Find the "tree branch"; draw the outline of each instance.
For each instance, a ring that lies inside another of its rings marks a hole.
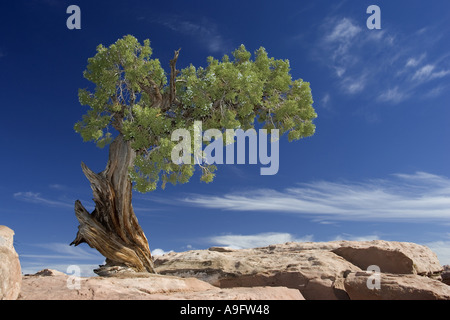
[[[180,71],[176,69],[176,64],[181,48],[177,50],[176,50],[174,54],[174,58],[170,61],[170,66],[171,70],[170,81],[169,102],[169,107],[174,103],[176,103],[176,77],[180,72]]]

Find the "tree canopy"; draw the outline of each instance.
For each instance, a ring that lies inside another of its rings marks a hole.
[[[180,50],[176,51],[170,63],[170,72],[166,72],[158,59],[152,59],[152,50],[148,39],[141,44],[134,36],[127,35],[108,47],[99,44],[95,57],[89,58],[84,77],[95,85],[93,89],[79,89],[79,102],[90,108],[74,128],[87,141],[95,141],[100,148],[112,142],[114,135],[122,135],[136,152],[134,167],[129,169],[129,177],[138,191],[145,192],[155,190],[161,181],[163,188],[167,182],[174,184],[188,182],[195,170],[195,164],[176,164],[171,161],[171,151],[177,142],[171,141],[171,133],[178,128],[192,129],[195,121],[202,121],[203,129],[215,128],[220,130],[240,128],[244,130],[255,127],[258,121],[264,129],[279,129],[280,136],[286,133],[289,141],[297,140],[314,134],[315,128],[313,121],[317,116],[312,106],[313,102],[309,83],[300,79],[292,80],[289,61],[270,58],[264,48],[259,48],[253,55],[242,45],[233,52],[231,57],[225,55],[219,60],[209,56],[205,67],[190,66],[178,71],[175,66]],[[212,165],[201,166],[201,181],[209,182],[213,180],[216,167]]]

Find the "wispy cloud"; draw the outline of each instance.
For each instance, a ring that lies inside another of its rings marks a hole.
[[[396,87],[385,90],[387,91],[382,92],[378,98],[379,101],[386,102],[390,102],[395,104],[403,101],[408,97],[407,93],[401,91],[398,86],[394,86]]]
[[[163,15],[153,19],[154,22],[164,26],[173,31],[193,38],[208,49],[211,53],[224,53],[229,51],[230,47],[229,41],[220,33],[216,24],[208,19],[203,17],[194,21],[182,16],[176,15]]]
[[[37,254],[21,254],[20,256],[23,258],[32,258],[55,259],[64,259],[87,260],[97,260],[103,257],[96,251],[90,250],[77,246],[71,246],[66,243],[43,243],[41,244],[34,244],[31,246],[37,249],[35,250],[40,252]]]
[[[364,90],[366,86],[367,82],[367,75],[365,74],[360,74],[362,75],[355,76],[351,76],[343,77],[342,82],[341,81],[343,91],[352,95],[360,92]]]
[[[440,241],[435,241],[424,243],[424,245],[428,247],[434,252],[435,252],[438,257],[439,261],[442,265],[450,265],[450,240],[438,240]]]
[[[415,71],[414,75],[412,76],[412,80],[423,82],[427,81],[444,77],[448,75],[450,75],[450,70],[446,70],[434,71],[436,70],[436,66],[431,64],[428,64],[424,66]]]
[[[416,67],[423,61],[426,56],[426,54],[422,54],[422,55],[416,58],[414,57],[409,58],[406,63],[406,67]]]
[[[308,183],[302,183],[297,187],[287,188],[280,191],[272,189],[258,189],[244,193],[231,193],[219,196],[193,195],[182,200],[184,202],[195,206],[236,211],[261,211],[282,212],[331,220],[372,221],[429,221],[433,220],[450,221],[450,178],[422,172],[418,172],[414,174],[395,174],[386,179],[371,180],[362,182],[339,182],[319,181]]]
[[[208,242],[214,245],[225,246],[237,249],[262,247],[274,244],[279,244],[289,242],[311,242],[315,241],[313,235],[307,235],[300,237],[298,237],[290,233],[274,232],[265,232],[267,233],[262,233],[246,235],[229,234],[223,235],[213,236],[207,239]],[[340,240],[357,241],[365,241],[378,240],[379,236],[374,234],[366,235],[354,235],[345,233],[337,235],[332,238],[323,241],[336,241]]]
[[[214,236],[207,239],[208,242],[219,246],[225,246],[238,249],[249,248],[261,247],[266,246],[273,244],[278,244],[288,242],[308,242],[313,241],[313,236],[309,235],[299,238],[296,237],[289,233],[267,232],[269,233],[262,233],[250,235],[237,235],[233,234]]]
[[[97,268],[99,264],[104,263],[105,259],[100,253],[93,249],[86,247],[85,248],[78,246],[76,247],[67,245],[69,243],[63,243],[54,242],[50,243],[41,243],[26,245],[27,249],[22,248],[19,252],[19,258],[21,262],[21,266],[23,274],[32,274],[46,268],[54,269],[68,274],[68,267],[75,265],[79,268],[81,273],[80,276],[94,276],[93,269]]]
[[[164,250],[159,248],[158,248],[151,250],[152,256],[160,256],[168,253],[173,252],[173,250],[167,251]]]
[[[322,27],[325,30],[330,30],[331,26],[331,31],[327,32],[322,39],[319,39],[319,44],[321,51],[325,53],[327,64],[331,61],[330,67],[334,69],[338,77],[342,77],[346,72],[350,68],[359,61],[359,57],[351,52],[351,50],[355,40],[362,31],[361,27],[357,26],[353,21],[347,18],[337,19],[336,17],[331,19],[326,19]]]
[[[320,102],[320,106],[328,110],[332,109],[330,107],[330,102],[331,98],[329,93],[327,93],[321,98]]]
[[[39,193],[33,192],[18,192],[13,194],[14,198],[21,201],[49,206],[54,207],[73,207],[73,203],[69,203],[64,201],[54,200],[48,199],[44,197]]]
[[[56,184],[51,184],[48,186],[52,189],[59,190],[66,190],[68,187],[67,186],[55,183]]]
[[[423,81],[431,77],[432,74],[434,69],[435,69],[435,66],[429,64],[427,65],[422,67],[416,71],[412,77],[412,81],[413,80]]]
[[[348,234],[344,233],[336,236],[331,240],[334,241],[344,240],[353,241],[366,241],[379,240],[379,236],[374,234],[370,235],[363,235],[355,236],[357,235]]]
[[[443,92],[448,91],[449,85],[438,85],[438,86],[433,88],[425,93],[425,97],[428,98],[434,98],[440,96]]]
[[[17,200],[30,203],[44,206],[48,207],[61,208],[69,208],[73,209],[74,207],[75,200],[60,193],[58,196],[53,195],[52,197],[44,196],[39,192],[26,191],[28,192],[17,192],[13,194],[13,198]],[[92,201],[82,201],[83,205],[89,211],[94,211],[94,206]],[[55,190],[60,191],[67,190],[68,187],[61,185],[55,184],[48,187]],[[142,209],[142,211],[150,211],[147,209]]]
[[[331,69],[339,80],[338,81],[341,91],[349,95],[354,95],[363,92],[366,88],[368,84],[368,79],[372,77],[372,71],[367,66],[367,58],[362,54],[368,46],[385,41],[384,32],[380,32],[375,35],[367,33],[362,26],[352,19],[345,17],[341,18],[335,17],[327,17],[320,27],[322,31],[323,36],[317,40],[315,50],[315,56]]]
[[[362,29],[358,26],[354,24],[349,18],[344,18],[334,24],[334,28],[332,28],[331,32],[325,36],[325,42],[336,43],[341,47],[348,47],[353,39],[360,33]],[[327,22],[331,25],[334,23],[331,21]]]
[[[74,275],[74,270],[73,268],[74,264],[55,263],[49,262],[41,262],[36,261],[32,262],[28,262],[24,264],[21,264],[21,270],[23,275],[30,274],[34,274],[44,269],[50,269],[59,271],[65,273],[69,275]],[[98,263],[96,264],[76,264],[75,266],[79,268],[80,272],[79,277],[92,277],[97,275],[92,271],[98,267]]]
[[[336,79],[336,84],[341,92],[349,96],[359,96],[377,103],[397,104],[412,98],[422,97],[426,98],[437,97],[446,91],[437,89],[427,96],[426,92],[434,89],[419,90],[426,84],[430,84],[436,88],[443,85],[438,80],[450,76],[450,67],[448,63],[448,55],[436,49],[441,40],[441,36],[436,33],[437,25],[421,29],[414,33],[414,38],[402,30],[401,26],[395,29],[388,25],[381,30],[368,30],[362,21],[334,12],[332,16],[325,17],[317,30],[319,34],[311,48],[314,57],[328,67]],[[425,47],[427,51],[418,54]]]

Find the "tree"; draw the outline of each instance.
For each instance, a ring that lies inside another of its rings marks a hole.
[[[195,120],[202,120],[203,129],[216,128],[221,130],[239,128],[246,129],[254,127],[257,120],[266,129],[279,129],[280,136],[286,132],[290,141],[313,135],[315,128],[312,120],[317,116],[312,106],[313,102],[309,84],[300,79],[294,81],[290,74],[289,61],[270,58],[264,48],[257,49],[254,56],[242,45],[232,53],[232,58],[225,55],[220,61],[208,56],[206,68],[191,65],[180,71],[175,68],[180,50],[176,51],[170,63],[170,73],[166,74],[158,59],[151,59],[152,51],[149,40],[145,40],[142,45],[134,36],[127,35],[108,47],[98,45],[96,55],[88,60],[87,68],[82,75],[94,85],[94,89],[79,89],[79,102],[90,108],[74,128],[85,141],[93,141],[102,148],[109,144],[109,159],[105,170],[96,174],[82,162],[82,170],[90,182],[94,197],[95,209],[90,214],[77,199],[74,210],[80,225],[75,239],[71,244],[77,245],[85,242],[106,257],[109,265],[125,266],[139,272],[155,272],[147,239],[135,216],[132,205],[132,188],[143,193],[155,190],[160,184],[163,189],[168,182],[173,184],[189,182],[196,168],[194,164],[180,164],[171,162],[171,152],[177,142],[171,141],[171,133],[178,128],[192,128]],[[201,166],[201,181],[212,182],[216,166],[206,164]]]

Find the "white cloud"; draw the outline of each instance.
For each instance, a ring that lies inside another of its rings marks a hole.
[[[335,42],[346,43],[350,41],[363,30],[357,25],[353,24],[351,20],[347,18],[344,18],[337,23],[336,23],[334,27],[330,33],[325,37],[325,41],[330,42]],[[331,25],[334,23],[328,20],[327,24]]]
[[[13,197],[18,200],[22,201],[41,205],[49,207],[70,208],[74,209],[74,204],[75,200],[65,199],[65,197],[61,197],[62,200],[56,200],[50,199],[41,195],[42,194],[38,192],[34,192],[28,191],[30,192],[17,192],[13,194]],[[93,211],[94,207],[91,202],[87,201],[81,201],[84,203],[84,207],[89,211]],[[51,185],[50,188],[60,191],[66,186],[58,185]],[[147,211],[151,211],[148,209],[140,209],[138,210]]]
[[[434,88],[433,88],[426,93],[424,97],[427,98],[434,98],[440,95],[444,92],[448,92],[448,86],[444,85],[440,85]]]
[[[352,53],[352,49],[360,34],[362,29],[347,18],[338,19],[336,18],[331,19],[326,19],[322,25],[322,29],[327,31],[331,29],[331,31],[326,33],[322,39],[319,39],[319,43],[321,55],[325,53],[325,60],[328,65],[330,60],[332,63],[331,67],[335,70],[339,78],[352,66],[358,63],[359,59],[359,56]]]
[[[278,244],[288,242],[310,242],[313,238],[311,234],[301,238],[298,238],[288,233],[266,232],[268,233],[263,233],[251,235],[235,235],[231,234],[227,235],[213,236],[207,240],[215,245],[221,246],[225,246],[238,249],[249,248],[261,247],[266,246],[273,244]]]
[[[413,80],[421,82],[430,81],[430,80],[442,78],[448,75],[450,75],[450,70],[444,70],[436,71],[435,73],[436,66],[431,64],[427,64],[416,71],[412,77],[412,81]]]
[[[66,243],[44,243],[42,244],[35,244],[31,245],[34,247],[41,248],[40,253],[36,254],[20,254],[20,257],[27,258],[55,259],[65,259],[88,260],[97,260],[103,258],[97,251],[93,249],[89,250],[78,246],[71,246]],[[42,249],[46,250],[46,253],[42,253]]]
[[[433,79],[445,77],[445,76],[450,75],[450,70],[440,70],[442,71],[432,73],[430,76],[430,79]]]
[[[30,192],[18,192],[13,194],[14,198],[15,198],[22,201],[39,204],[45,205],[53,207],[73,207],[73,204],[61,201],[55,200],[45,199],[47,198],[42,197],[40,193]]]
[[[329,110],[330,108],[329,103],[330,105],[330,94],[328,93],[326,93],[320,101],[321,103],[321,107],[322,107]]]
[[[424,243],[424,245],[428,247],[434,252],[435,252],[438,258],[441,265],[450,265],[450,241],[436,241],[432,242]]]
[[[342,77],[345,74],[346,70],[345,68],[341,66],[342,67],[336,66],[335,68],[336,74],[338,77]]]
[[[367,51],[367,47],[375,48],[379,48],[386,37],[385,32],[380,32],[374,35],[363,32],[363,28],[356,22],[349,18],[326,18],[321,27],[325,33],[323,37],[318,40],[317,45],[314,49],[316,51],[315,58],[320,60],[331,68],[338,79],[338,84],[342,92],[349,95],[354,95],[363,92],[367,87],[370,81],[376,74],[372,68],[371,57],[366,56],[366,52],[371,52],[374,50]]]
[[[344,240],[353,241],[366,241],[379,240],[379,236],[377,235],[366,235],[358,236],[347,234],[340,234],[342,235],[337,235],[332,241]]]
[[[67,188],[67,186],[59,184],[52,184],[48,186],[52,189],[59,190],[66,190]]]
[[[450,182],[449,178],[422,172],[418,172],[414,174],[396,174],[387,179],[372,180],[364,182],[337,182],[319,181],[301,184],[297,187],[287,188],[281,191],[270,189],[257,189],[249,192],[231,193],[219,196],[194,195],[184,199],[183,202],[202,207],[236,211],[267,211],[297,214],[330,220],[373,221],[429,221],[433,220],[450,221]]]
[[[69,275],[74,275],[73,269],[69,269],[69,267],[73,268],[74,264],[58,264],[50,263],[33,262],[31,263],[27,263],[21,266],[21,270],[22,274],[34,274],[44,269],[51,269],[59,271],[65,273]],[[75,264],[79,268],[80,272],[79,277],[92,277],[97,275],[92,271],[97,268],[98,268],[99,264]]]
[[[409,62],[406,62],[406,66],[409,67],[416,67],[419,63],[416,59],[412,58],[407,61]]]
[[[409,58],[406,64],[406,67],[416,67],[423,61],[426,56],[426,54],[422,54],[420,57],[416,58]]]
[[[408,96],[405,92],[401,92],[398,86],[395,87],[384,92],[382,92],[378,98],[379,101],[386,102],[398,103],[404,101]]]
[[[422,81],[430,77],[432,73],[435,68],[435,66],[429,64],[424,66],[415,72],[415,73],[412,77],[413,80],[417,80]]]
[[[205,18],[196,19],[195,22],[193,21],[177,15],[164,15],[154,19],[154,22],[163,25],[171,30],[184,35],[192,37],[197,41],[198,41],[211,52],[216,53],[224,53],[228,51],[230,46],[228,40],[225,39],[218,30],[217,25],[213,22]]]
[[[435,98],[444,91],[436,90],[427,95],[427,90],[420,90],[421,86],[430,81],[450,76],[450,69],[444,63],[447,59],[448,54],[441,54],[441,58],[430,61],[426,61],[428,57],[435,55],[434,50],[441,37],[436,35],[437,26],[419,31],[414,38],[406,36],[401,27],[395,30],[387,27],[382,30],[370,31],[358,21],[349,17],[328,16],[319,25],[320,36],[311,47],[314,58],[329,67],[336,80],[336,85],[342,93],[351,96],[365,97],[369,103],[361,105],[360,109],[367,109],[374,102],[387,102],[397,104],[418,96],[426,98]],[[428,48],[426,53],[418,54],[416,53],[424,48]]]
[[[342,87],[344,91],[350,94],[355,94],[360,92],[363,91],[366,85],[366,77],[367,76],[363,75],[358,78],[350,76],[346,77],[342,82]]]
[[[21,264],[22,273],[27,274],[33,274],[39,271],[47,268],[57,270],[68,274],[68,266],[75,265],[80,268],[80,276],[85,277],[94,276],[93,269],[98,268],[99,264],[103,264],[105,259],[99,252],[94,249],[88,247],[70,246],[66,243],[40,243],[30,245],[33,253],[21,253],[26,250],[24,249],[19,250],[19,257]],[[84,263],[79,263],[81,261]]]
[[[152,256],[161,256],[171,252],[173,252],[173,250],[167,251],[162,250],[164,249],[156,248],[151,251]]]

